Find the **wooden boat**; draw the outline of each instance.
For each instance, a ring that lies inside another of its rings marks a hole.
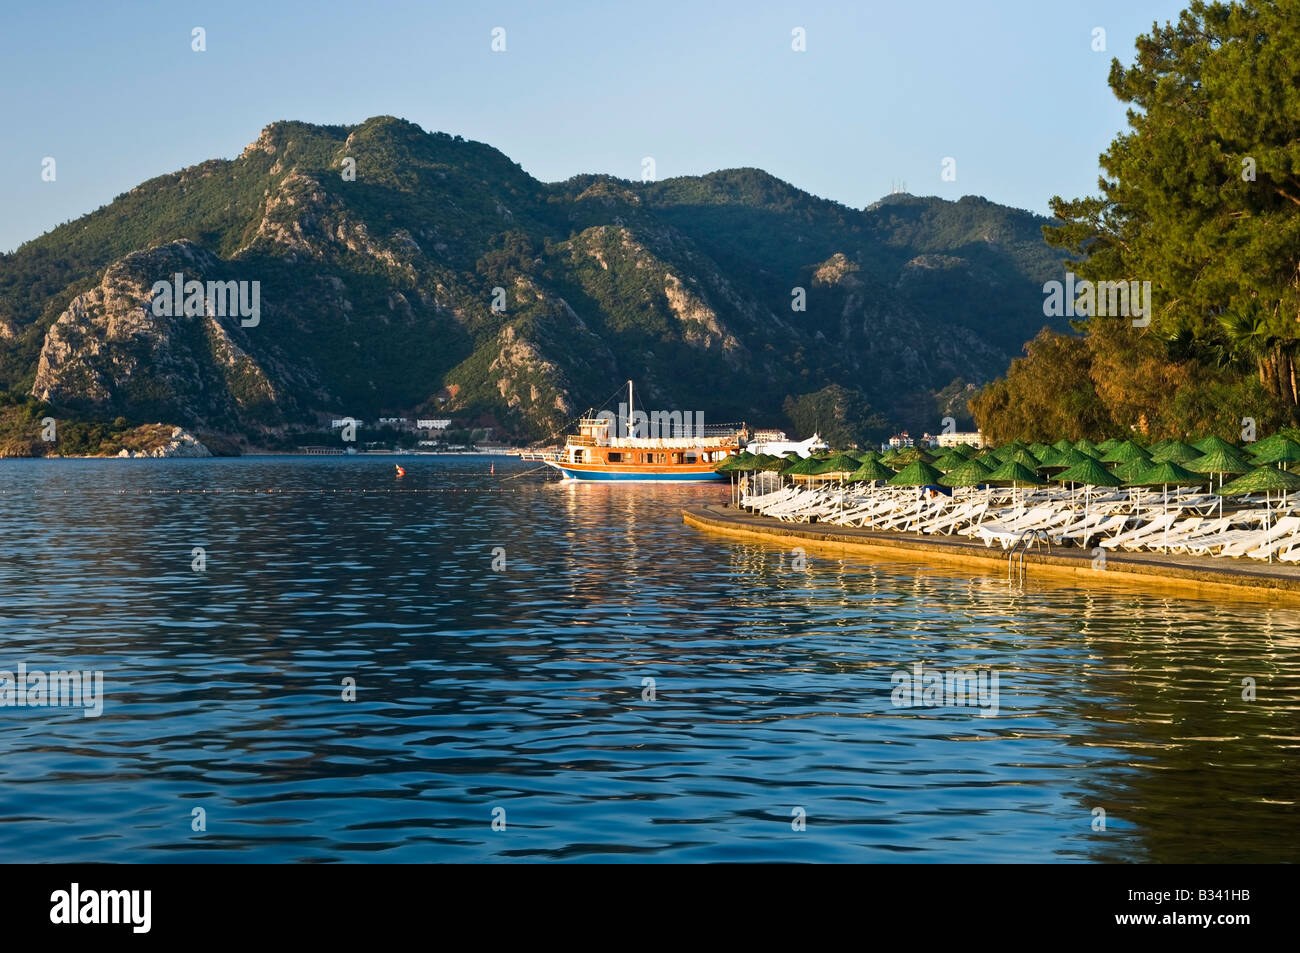
[[[610,413],[586,416],[579,420],[577,433],[568,436],[563,447],[557,451],[524,451],[519,454],[523,460],[544,463],[559,471],[565,479],[590,481],[653,482],[702,482],[726,479],[713,469],[743,445],[744,425],[724,425],[711,428],[693,427],[678,414],[670,415],[678,433],[688,434],[673,436],[639,436],[654,429],[644,415],[634,411],[632,384],[629,380],[626,417],[618,417]],[[628,436],[616,435],[620,429]]]

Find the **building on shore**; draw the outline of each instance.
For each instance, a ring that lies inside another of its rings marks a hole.
[[[961,432],[945,433],[938,435],[938,447],[952,447],[960,445],[967,445],[979,449],[984,447],[984,439],[980,431],[973,432]]]

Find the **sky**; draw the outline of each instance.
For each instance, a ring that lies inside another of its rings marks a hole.
[[[0,45],[0,249],[4,253],[152,178],[212,158],[235,158],[269,122],[285,119],[343,125],[386,114],[493,145],[544,182],[595,171],[638,180],[649,156],[658,179],[742,166],[759,167],[807,191],[855,207],[867,206],[902,181],[910,193],[955,198],[968,194],[1046,214],[1051,196],[1095,194],[1099,155],[1125,123],[1125,109],[1105,84],[1112,57],[1130,61],[1135,37],[1178,15],[1184,0],[924,0],[846,3],[688,2],[317,2],[46,2],[8,5]],[[192,49],[194,28],[203,29],[206,50]],[[492,50],[494,29],[504,29],[504,51]],[[54,159],[54,181],[43,180],[47,157]],[[799,29],[806,49],[794,50]]]

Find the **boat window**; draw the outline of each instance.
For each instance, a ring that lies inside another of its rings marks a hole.
[[[686,463],[691,464],[695,463],[697,460],[696,453],[685,453],[685,459]]]
[[[614,463],[622,462],[622,452],[608,452],[606,458],[607,462]]]

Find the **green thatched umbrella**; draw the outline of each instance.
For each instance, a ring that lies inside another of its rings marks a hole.
[[[986,482],[1012,486],[1040,486],[1045,485],[1046,481],[1038,477],[1034,470],[1015,460],[1008,460],[990,473]]]
[[[1030,444],[1026,449],[1041,461],[1045,453],[1053,449],[1050,445],[1040,442],[1036,442]]]
[[[1236,453],[1240,453],[1239,449],[1233,444],[1216,436],[1212,435],[1190,444],[1196,449],[1200,450],[1203,455],[1207,455],[1216,451],[1224,451]]]
[[[1009,486],[1013,487],[1013,509],[1017,504],[1017,496],[1016,489],[1023,486],[1040,486],[1045,485],[1046,481],[1038,477],[1034,471],[1018,461],[1008,460],[989,474],[985,481],[991,484]]]
[[[1215,492],[1224,497],[1262,492],[1266,494],[1267,524],[1271,529],[1271,493],[1278,490],[1281,494],[1281,502],[1284,507],[1287,493],[1300,489],[1300,475],[1284,470],[1265,465],[1257,468],[1222,487]],[[1273,558],[1270,552],[1269,561]]]
[[[1203,454],[1195,448],[1178,440],[1170,440],[1157,450],[1153,448],[1151,455],[1153,463],[1173,462],[1178,464],[1182,464],[1200,458]]]
[[[877,461],[881,459],[881,453],[873,449],[869,449],[855,455],[860,463],[863,462],[867,462],[868,460]]]
[[[757,458],[757,463],[756,470],[763,472],[778,472],[786,467],[790,461],[783,457],[765,453],[760,453]]]
[[[1217,475],[1221,477],[1225,474],[1244,474],[1253,469],[1253,465],[1244,459],[1235,450],[1227,449],[1217,449],[1186,463],[1187,469],[1197,473]]]
[[[966,487],[987,484],[989,475],[992,471],[977,459],[970,459],[955,467],[944,474],[940,481],[942,485],[950,487]]]
[[[1236,475],[1247,473],[1255,467],[1243,458],[1231,445],[1227,445],[1227,449],[1217,449],[1187,463],[1187,468],[1193,472],[1219,476],[1220,488],[1223,484],[1223,475],[1228,474]],[[1222,515],[1222,499],[1220,505],[1220,515]]]
[[[758,458],[747,450],[743,450],[738,453],[728,456],[714,468],[716,473],[727,475],[729,480],[731,501],[734,506],[736,502],[737,474],[747,472],[753,469],[753,462]]]
[[[1100,457],[1101,453],[1097,445],[1087,438],[1082,438],[1074,443],[1072,448],[1087,455],[1095,457]]]
[[[1062,452],[1073,448],[1073,443],[1067,439],[1063,438],[1052,445],[1057,451]]]
[[[1126,481],[1128,485],[1137,487],[1150,486],[1163,486],[1163,513],[1167,516],[1168,496],[1169,485],[1180,486],[1189,486],[1200,485],[1213,481],[1205,475],[1195,473],[1170,460],[1153,465],[1133,480]],[[1165,527],[1163,548],[1167,548],[1168,526]]]
[[[1067,483],[1074,483],[1088,486],[1119,487],[1123,481],[1108,470],[1096,459],[1081,453],[1084,459],[1060,473],[1056,474],[1052,479],[1058,482]]]
[[[1101,455],[1108,453],[1122,442],[1115,438],[1108,438],[1097,445],[1097,449]]]
[[[1040,461],[1026,448],[1017,448],[1003,458],[1004,463],[1011,462],[1018,463],[1031,470],[1035,470],[1040,466]]]
[[[1273,441],[1271,445],[1257,450],[1253,458],[1254,463],[1260,465],[1275,463],[1292,463],[1300,460],[1300,444],[1284,436],[1279,440]]]
[[[1101,458],[1104,463],[1128,463],[1135,459],[1141,459],[1150,462],[1150,454],[1134,441],[1127,440],[1113,448]]]
[[[747,450],[743,450],[738,453],[727,456],[714,470],[718,473],[725,473],[748,472],[754,469],[753,463],[758,457]]]
[[[943,475],[931,465],[921,460],[916,460],[900,471],[887,481],[890,485],[905,486],[923,486],[929,484],[937,484]]]
[[[860,467],[861,463],[858,459],[844,452],[839,452],[819,460],[816,475],[831,479],[842,479]]]
[[[1261,466],[1225,485],[1215,492],[1222,496],[1234,496],[1262,492],[1267,494],[1278,490],[1285,494],[1300,488],[1300,476],[1269,466]]]
[[[1062,453],[1053,449],[1052,463],[1039,464],[1039,469],[1064,469],[1068,467],[1077,467],[1081,463],[1086,463],[1089,459],[1094,463],[1098,462],[1096,456],[1090,456],[1081,450],[1075,450],[1074,446]]]
[[[1139,477],[1152,466],[1151,461],[1145,457],[1138,457],[1130,461],[1114,467],[1111,472],[1117,477],[1126,483]]]
[[[944,454],[931,463],[937,469],[945,473],[967,462],[966,458],[959,454],[951,452]]]
[[[934,457],[918,447],[906,447],[900,449],[896,458],[896,462],[907,464],[918,461],[920,461],[928,464],[933,463]]]
[[[807,458],[801,458],[785,467],[781,472],[783,476],[809,476],[814,475],[819,472],[821,461],[812,457]]]
[[[1291,438],[1284,434],[1279,433],[1254,443],[1247,443],[1244,449],[1253,457],[1261,453],[1265,453],[1269,452],[1278,446],[1289,441],[1294,442]]]
[[[862,463],[860,467],[848,476],[847,480],[854,482],[869,482],[873,483],[887,481],[896,475],[895,471],[876,460],[870,460]]]
[[[950,448],[951,452],[960,454],[964,458],[969,459],[977,454],[977,448],[968,444],[957,444]]]
[[[1039,457],[1039,461],[1038,470],[1064,469],[1072,465],[1068,460],[1065,453],[1050,446]]]
[[[1166,489],[1170,485],[1181,486],[1206,484],[1208,481],[1205,475],[1193,472],[1172,461],[1155,463],[1136,478],[1125,482],[1131,486],[1151,486],[1164,485]]]
[[[1094,486],[1115,487],[1121,485],[1122,481],[1108,470],[1101,462],[1085,453],[1078,450],[1074,451],[1082,458],[1079,462],[1062,472],[1055,475],[1052,479],[1060,483],[1080,484],[1085,487],[1085,496],[1084,519],[1087,519],[1090,503],[1091,490]]]

